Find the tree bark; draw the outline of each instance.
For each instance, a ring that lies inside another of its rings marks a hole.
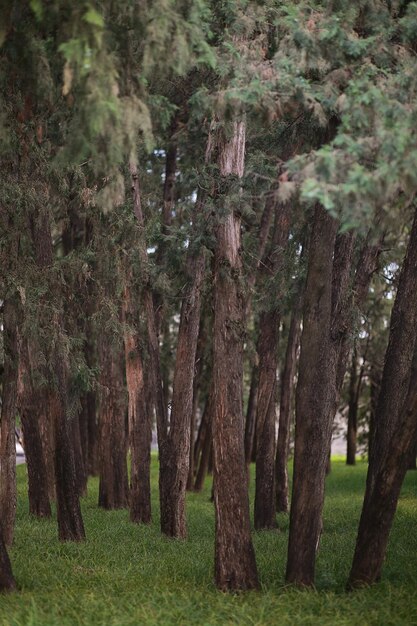
[[[301,328],[302,288],[296,297],[296,301],[291,316],[284,365],[281,378],[281,386],[280,407],[278,436],[275,467],[276,489],[276,506],[278,512],[287,513],[289,505],[288,460],[291,418],[292,392],[295,377],[297,358],[301,332]]]
[[[331,345],[330,331],[332,316],[332,262],[336,236],[337,224],[319,204],[316,208],[310,244],[308,270],[305,293],[303,327],[296,399],[296,422],[294,472],[286,580],[301,586],[312,586],[314,581],[316,551],[321,530],[321,516],[324,499],[324,488],[328,451],[330,446],[336,367],[334,351]]]
[[[15,418],[17,406],[18,349],[17,332],[17,296],[9,296],[3,302],[3,333],[4,355],[4,366],[2,390],[1,420],[0,433],[0,518],[2,522],[3,538],[6,545],[11,545],[13,541],[17,499],[16,482],[16,454],[15,431]]]
[[[159,455],[159,481],[160,507],[163,507],[162,499],[161,474],[167,458],[168,423],[164,392],[162,380],[157,323],[151,286],[149,281],[149,277],[145,270],[143,278],[142,299],[146,322],[147,346],[149,358],[149,367],[147,377],[155,410],[156,418]],[[148,268],[148,258],[144,230],[145,225],[141,202],[139,179],[136,163],[130,162],[131,185],[133,200],[133,208],[139,229],[137,243],[142,268]],[[147,402],[148,408],[151,403]]]
[[[12,571],[10,560],[7,551],[6,546],[3,539],[3,534],[0,528],[0,592],[8,592],[12,591],[16,589],[16,583]]]
[[[356,346],[354,346],[352,353],[352,359],[350,375],[349,388],[348,424],[347,431],[347,450],[346,465],[356,465],[357,431],[358,396],[357,391],[358,382],[357,361],[357,355]]]
[[[116,509],[128,507],[127,445],[126,428],[126,400],[124,386],[121,354],[118,346],[109,346],[107,338],[101,337],[99,346],[100,380],[101,395],[100,400],[100,416],[99,421],[100,441],[99,450],[100,458],[99,463],[100,469],[99,496],[98,505],[106,509]]]
[[[282,297],[282,279],[280,279],[272,297],[274,305],[270,308],[261,312],[259,326],[258,354],[259,358],[259,377],[256,428],[256,440],[257,444],[256,461],[256,480],[254,517],[256,529],[267,529],[276,527],[275,514],[276,510],[275,487],[275,472],[276,384],[276,380],[278,365],[278,345],[280,320],[281,316],[280,312]],[[264,279],[279,278],[282,273],[284,251],[288,240],[290,209],[288,203],[275,206],[274,232],[270,251],[262,264],[262,274]]]
[[[401,271],[397,293],[391,316],[390,332],[376,414],[375,427],[368,471],[365,495],[352,567],[349,578],[348,587],[353,588],[371,584],[379,579],[384,561],[389,535],[396,509],[400,491],[406,471],[412,446],[417,435],[417,290],[417,211],[416,211],[405,258]]]
[[[30,357],[33,350],[29,347],[27,338],[22,338],[19,362],[19,386],[18,405],[22,427],[28,477],[28,487],[29,509],[30,513],[38,517],[51,517],[51,509],[49,497],[47,470],[39,425],[39,415],[40,407],[48,406],[45,390],[36,390],[32,377],[33,368]]]
[[[185,496],[189,469],[190,449],[190,435],[193,404],[193,385],[201,306],[201,290],[205,267],[205,257],[203,252],[191,249],[187,262],[187,272],[189,283],[182,306],[176,353],[171,414],[171,418],[166,461],[161,469],[161,531],[170,537],[185,538],[187,533],[185,510]]]
[[[250,533],[249,508],[244,451],[244,431],[242,399],[244,311],[244,304],[240,287],[241,265],[240,251],[241,245],[241,221],[237,212],[232,212],[218,224],[216,235],[214,293],[214,329],[213,398],[214,404],[213,425],[214,478],[215,526],[215,579],[217,587],[222,590],[245,590],[259,587],[254,551]],[[243,176],[245,143],[245,122],[241,120],[233,123],[233,135],[229,141],[216,137],[219,153],[220,174],[225,179],[231,175]]]
[[[150,475],[152,427],[151,416],[146,403],[143,362],[139,340],[139,336],[135,324],[137,313],[133,304],[127,284],[125,290],[124,304],[125,308],[124,313],[125,328],[124,337],[126,372],[126,377],[129,399],[129,440],[131,456],[130,493],[130,518],[133,523],[151,523],[151,498]]]
[[[85,539],[85,534],[79,499],[79,491],[77,487],[73,442],[73,419],[70,413],[68,348],[64,334],[63,305],[60,293],[60,286],[56,282],[55,273],[51,271],[53,267],[53,249],[49,214],[47,210],[42,209],[31,215],[31,230],[36,262],[40,271],[50,277],[51,298],[56,298],[53,309],[52,316],[47,316],[41,323],[49,326],[52,340],[48,350],[48,365],[46,373],[50,400],[50,407],[54,422],[54,438],[55,448],[54,452],[56,487],[58,531],[58,536],[61,541],[71,540],[78,541]]]
[[[212,455],[212,430],[211,425],[212,421],[213,409],[212,390],[210,390],[203,415],[206,424],[205,433],[202,444],[201,455],[197,473],[194,486],[194,490],[199,493],[202,489],[208,472],[210,456]]]

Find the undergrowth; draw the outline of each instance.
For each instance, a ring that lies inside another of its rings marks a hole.
[[[318,559],[315,591],[299,591],[285,587],[284,574],[288,534],[288,516],[279,515],[279,531],[254,532],[253,536],[262,588],[260,592],[232,595],[217,592],[213,583],[213,554],[214,520],[209,481],[201,494],[188,494],[189,539],[185,541],[170,540],[160,536],[157,485],[157,462],[154,457],[152,469],[153,493],[153,523],[147,527],[131,524],[127,511],[104,511],[97,508],[98,479],[89,480],[88,495],[81,502],[88,541],[80,544],[58,543],[55,520],[38,520],[29,516],[26,489],[26,467],[18,467],[19,497],[15,541],[10,553],[14,572],[19,588],[19,592],[0,597],[0,626],[71,626],[76,625],[109,626],[174,625],[279,625],[362,626],[417,625],[417,472],[408,472],[400,500],[381,582],[371,588],[347,594],[344,589],[352,558],[366,475],[366,464],[360,463],[355,467],[346,467],[341,459],[334,461],[331,475],[327,479],[324,527]]]

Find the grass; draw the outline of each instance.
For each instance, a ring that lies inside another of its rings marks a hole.
[[[18,467],[19,498],[15,542],[10,554],[20,592],[0,597],[0,626],[64,626],[83,625],[102,626],[181,625],[279,625],[362,626],[417,625],[417,471],[408,473],[401,497],[381,583],[371,588],[347,595],[344,588],[352,557],[366,474],[365,463],[348,469],[341,460],[334,461],[332,474],[328,477],[324,529],[317,565],[317,591],[286,590],[283,579],[288,535],[288,517],[279,516],[280,532],[268,531],[253,533],[262,591],[238,595],[228,595],[217,592],[213,584],[213,505],[209,502],[210,484],[202,494],[191,494],[188,498],[189,538],[186,542],[170,540],[160,536],[157,500],[157,463],[153,459],[153,492],[154,522],[148,527],[130,524],[126,510],[108,512],[97,509],[98,480],[89,482],[89,496],[83,499],[83,513],[88,540],[82,544],[58,543],[55,521],[40,521],[29,517],[26,490],[26,467]]]

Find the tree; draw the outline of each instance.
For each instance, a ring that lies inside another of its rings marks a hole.
[[[416,392],[417,370],[415,356],[415,349],[417,337],[417,213],[416,211],[411,231],[407,251],[401,271],[397,294],[391,316],[390,333],[376,415],[376,419],[364,502],[359,527],[355,553],[348,583],[351,588],[374,583],[380,576],[390,531],[395,512],[402,483],[407,469],[412,446],[417,431]]]

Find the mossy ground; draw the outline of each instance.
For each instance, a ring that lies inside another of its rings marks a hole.
[[[18,467],[19,498],[15,542],[10,554],[20,592],[0,597],[0,626],[55,626],[90,625],[99,626],[186,625],[213,626],[217,624],[268,625],[362,626],[417,625],[417,472],[409,472],[403,489],[391,538],[382,582],[372,588],[349,594],[344,589],[352,557],[366,474],[366,464],[360,463],[355,467],[346,467],[342,460],[335,460],[327,483],[324,528],[317,564],[317,591],[288,590],[283,583],[288,534],[288,517],[279,515],[279,531],[253,532],[262,591],[229,596],[216,591],[213,582],[213,539],[214,527],[213,504],[209,501],[210,487],[208,482],[203,493],[188,495],[189,540],[176,541],[163,538],[159,532],[157,480],[157,461],[153,458],[153,523],[149,527],[130,524],[127,511],[106,512],[97,508],[98,480],[90,480],[88,496],[82,500],[87,539],[83,544],[58,543],[55,520],[39,521],[29,516],[26,489],[26,467]]]

